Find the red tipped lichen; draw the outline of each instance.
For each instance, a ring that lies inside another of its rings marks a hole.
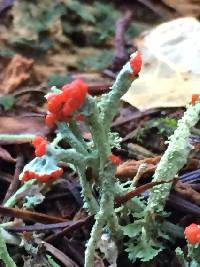
[[[45,124],[49,127],[53,127],[55,123],[56,119],[55,115],[52,113],[48,113],[46,116],[45,120]]]
[[[55,180],[63,173],[63,169],[62,168],[58,168],[60,169],[55,170],[50,173],[42,174],[36,173],[32,171],[30,171],[28,170],[23,172],[20,176],[20,180],[23,181],[27,181],[31,179],[36,179],[41,182],[47,182]]]
[[[108,156],[108,160],[110,160],[114,165],[118,165],[121,164],[122,161],[120,157],[118,156],[114,156],[116,155],[112,154]]]
[[[133,75],[136,76],[137,76],[141,69],[142,63],[142,57],[140,52],[138,51],[136,52],[131,56],[130,63],[131,68],[133,72]]]
[[[192,101],[191,99],[192,105],[194,105],[196,101],[200,99],[200,94],[192,94]]]
[[[186,239],[187,239],[188,243],[192,244],[193,245],[200,243],[200,226],[196,224],[192,223],[192,224],[185,228],[184,234]]]
[[[59,93],[54,93],[50,95],[47,99],[47,103],[48,113],[46,117],[46,125],[50,127],[54,125],[56,121],[65,121],[69,119],[75,111],[81,107],[85,100],[86,95],[88,91],[88,87],[86,83],[79,79],[78,79],[68,84],[64,85]]]
[[[48,142],[44,137],[40,136],[36,136],[33,140],[32,143],[35,149],[35,153],[36,157],[40,157],[44,155],[45,155],[46,151],[46,147],[48,143]]]
[[[63,169],[57,166],[57,162],[55,158],[53,156],[45,155],[44,156],[35,158],[25,166],[22,173],[20,174],[19,179],[23,181],[26,181],[31,179],[35,179],[41,182],[47,182],[56,180],[63,172]],[[37,139],[34,141],[38,144],[39,137],[37,141]]]

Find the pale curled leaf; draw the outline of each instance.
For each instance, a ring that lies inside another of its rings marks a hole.
[[[134,81],[129,90],[123,97],[122,99],[141,110],[159,107],[173,107],[184,106],[190,102],[192,94],[199,93],[199,87],[200,79],[199,75],[200,71],[200,63],[199,59],[200,47],[200,43],[198,38],[200,31],[200,23],[193,18],[181,18],[167,23],[163,23],[151,31],[141,40],[137,41],[139,50],[141,50],[143,55],[143,67],[138,80]]]

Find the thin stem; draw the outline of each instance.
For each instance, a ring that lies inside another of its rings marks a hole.
[[[78,172],[81,186],[82,190],[83,200],[84,198],[84,203],[86,206],[85,208],[89,210],[90,214],[94,215],[95,213],[96,215],[99,209],[99,206],[96,200],[93,195],[90,183],[87,181],[84,170],[83,168],[78,168]]]
[[[87,244],[87,247],[85,253],[85,262],[84,267],[93,267],[94,259],[94,255],[97,243],[100,238],[103,228],[106,222],[105,212],[106,210],[106,203],[104,195],[102,196],[102,200],[100,204],[100,209],[98,213],[95,218],[96,219],[95,224],[94,224],[92,229],[90,238]]]
[[[34,179],[32,179],[26,182],[11,196],[3,205],[5,207],[13,207],[17,202],[20,198],[24,197],[25,192],[27,192],[32,186],[35,182],[36,180]]]
[[[88,154],[87,149],[83,146],[82,142],[78,139],[68,126],[66,123],[58,123],[58,129],[60,133],[61,133],[63,138],[68,142],[70,146],[76,150],[78,152],[83,153],[81,154],[86,155]]]
[[[88,124],[90,128],[92,134],[94,145],[95,143],[97,150],[98,148],[99,157],[101,162],[100,163],[100,170],[103,169],[104,165],[107,160],[107,158],[110,153],[110,146],[108,143],[108,137],[105,132],[104,127],[100,119],[100,115],[99,110],[96,103],[93,99],[92,97],[88,97],[87,101],[89,106],[92,111],[88,117],[86,121]]]
[[[89,240],[85,254],[85,267],[93,267],[93,262],[95,249],[97,243],[100,238],[104,225],[107,223],[110,229],[111,233],[115,237],[113,238],[118,239],[120,234],[118,220],[115,214],[114,205],[114,185],[113,183],[114,179],[115,167],[110,164],[112,163],[105,165],[105,170],[101,173],[100,178],[102,178],[101,189],[102,187],[100,205],[99,211],[96,216],[96,221],[92,229],[91,235]]]
[[[84,147],[86,151],[88,150],[87,143],[85,142],[81,133],[81,131],[76,121],[74,120],[70,120],[69,122],[69,126],[73,133],[76,137],[81,143],[83,147]]]
[[[52,147],[56,147],[55,148],[57,147],[59,142],[62,140],[62,136],[60,132],[58,132],[56,136],[53,141],[54,142],[51,142]]]
[[[4,141],[5,139],[5,141],[8,140],[21,140],[25,141],[25,140],[30,142],[30,141],[34,139],[36,135],[30,134],[0,134],[0,140]]]
[[[153,182],[165,180],[165,181],[169,181],[173,179],[179,170],[186,164],[188,156],[192,148],[192,147],[189,143],[190,131],[195,124],[199,121],[200,111],[200,101],[194,105],[190,105],[184,114],[183,119],[179,120],[177,128],[174,133],[170,138],[168,147],[161,159],[157,167],[154,175]],[[151,189],[150,194],[147,205],[147,211],[154,212],[162,212],[165,206],[165,204],[170,193],[171,185],[172,187],[172,182],[162,185],[158,185]]]
[[[2,229],[0,229],[0,259],[5,263],[6,267],[17,267],[15,263],[8,253],[7,249],[6,244],[2,235]]]
[[[107,94],[103,96],[99,105],[102,111],[102,124],[104,125],[104,129],[105,129],[107,133],[110,129],[110,126],[117,112],[119,106],[120,100],[120,99],[125,93],[129,87],[130,87],[133,80],[128,77],[132,72],[132,70],[129,62],[124,65],[122,69],[117,76],[116,80],[111,88],[112,90]]]
[[[86,158],[80,153],[78,152],[74,149],[63,149],[59,148],[57,149],[49,145],[48,148],[48,152],[49,152],[59,161],[65,161],[67,163],[73,164],[75,166],[79,166],[81,163],[81,165],[86,162]]]

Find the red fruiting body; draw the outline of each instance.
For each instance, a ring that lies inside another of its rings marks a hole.
[[[35,152],[36,157],[40,157],[44,155],[45,155],[46,151],[46,147],[48,143],[49,142],[45,140],[43,141],[39,144],[40,145],[36,147]]]
[[[41,145],[39,144],[45,140],[46,139],[42,136],[36,136],[32,141],[32,143],[35,148],[39,145]]]
[[[65,121],[69,119],[72,116],[73,112],[80,108],[84,101],[87,93],[88,91],[88,86],[82,80],[78,79],[71,83],[67,84],[62,87],[62,91],[59,93],[54,93],[47,98],[47,105],[49,113],[47,114],[46,121],[46,125],[50,127],[52,127],[56,121]]]
[[[120,157],[118,156],[114,156],[116,155],[112,154],[108,156],[108,160],[113,161],[111,162],[115,165],[119,165],[122,161]]]
[[[75,120],[78,121],[84,121],[85,120],[85,116],[83,114],[79,114],[75,116]]]
[[[193,106],[198,99],[199,101],[200,95],[200,94],[192,94],[192,102],[191,100],[192,104]]]
[[[48,143],[48,142],[44,137],[40,136],[36,136],[33,140],[32,143],[35,149],[35,153],[36,157],[40,157],[44,155],[45,155],[46,151],[46,147]]]
[[[185,228],[185,229],[184,233],[185,237],[190,244],[194,245],[200,243],[200,226],[196,224],[192,223],[194,224],[192,224]]]
[[[47,105],[48,111],[49,111],[53,113],[59,112],[60,108],[61,109],[63,102],[63,98],[61,94],[57,94],[52,97],[48,99],[48,103]]]
[[[138,51],[136,52],[131,56],[130,63],[131,68],[133,72],[133,75],[136,76],[137,76],[141,69],[142,63],[142,57],[140,52]]]
[[[47,113],[45,120],[45,124],[49,127],[53,127],[55,123],[56,119],[55,115],[51,113],[49,113],[48,115]]]
[[[55,180],[63,173],[63,169],[61,168],[58,169],[48,174],[46,174],[40,175],[34,172],[30,171],[25,171],[21,177],[20,176],[20,180],[25,181],[29,180],[34,178],[40,181],[41,182],[47,182]]]

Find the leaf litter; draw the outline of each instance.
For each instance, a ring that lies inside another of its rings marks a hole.
[[[8,25],[1,24],[0,49],[0,56],[2,60],[0,66],[1,91],[0,104],[1,108],[0,125],[0,156],[2,183],[2,200],[8,191],[8,184],[12,185],[11,177],[16,178],[18,173],[14,168],[18,153],[14,150],[18,144],[25,162],[32,158],[32,152],[30,146],[24,143],[29,143],[35,135],[53,136],[54,132],[45,128],[43,119],[45,110],[43,96],[49,89],[53,82],[60,87],[69,79],[76,77],[83,77],[89,82],[91,94],[102,94],[112,83],[111,79],[105,76],[112,62],[112,56],[114,52],[114,45],[115,23],[120,13],[116,6],[97,2],[93,6],[76,0],[66,1],[59,1],[54,14],[55,3],[46,0],[42,3],[28,5],[26,0],[19,2],[15,0],[14,7],[7,13],[14,17],[7,31]],[[164,148],[159,147],[158,142],[151,146],[155,129],[158,125],[151,127],[147,140],[138,143],[137,155],[131,154],[131,147],[135,145],[136,141],[131,133],[138,129],[138,125],[144,125],[146,120],[151,122],[161,116],[174,116],[174,110],[168,107],[182,107],[189,102],[192,92],[198,92],[199,74],[198,53],[199,45],[189,54],[183,52],[183,48],[192,47],[198,42],[199,22],[192,18],[184,18],[162,24],[132,40],[131,28],[123,44],[130,54],[133,44],[142,51],[145,64],[138,84],[134,84],[134,93],[130,92],[122,99],[134,106],[122,104],[121,111],[124,116],[119,116],[113,124],[113,129],[118,131],[124,137],[121,149],[115,150],[123,159],[124,163],[119,166],[116,175],[125,181],[137,175],[140,164],[146,163],[147,167],[138,182],[138,186],[133,194],[142,194],[154,185],[150,181],[160,157],[156,155],[162,153]],[[80,187],[76,176],[68,167],[64,166],[66,174],[64,178],[51,190],[44,188],[43,194],[33,185],[27,196],[27,210],[7,210],[7,216],[12,217],[14,211],[17,217],[23,218],[20,224],[13,227],[13,232],[22,232],[27,243],[27,251],[29,254],[31,245],[35,246],[41,257],[31,254],[25,260],[24,266],[48,266],[52,261],[44,257],[44,248],[49,252],[60,266],[82,266],[84,246],[90,230],[91,217],[81,211]],[[176,1],[162,0],[162,9],[151,2],[139,1],[143,6],[134,3],[133,26],[138,25],[138,29],[149,28],[148,24],[143,24],[144,16],[140,17],[143,12],[148,15],[144,18],[158,23],[157,15],[164,20],[177,13],[198,16],[198,5],[186,0],[182,6]],[[186,212],[200,216],[200,211],[198,205],[198,183],[193,178],[193,171],[199,169],[199,156],[197,151],[195,158],[191,155],[190,163],[182,170],[194,184],[178,187],[177,183],[168,202],[171,208],[177,207],[182,210],[182,217],[187,216]],[[120,254],[116,262],[118,250],[114,247],[110,255],[107,250],[112,242],[102,236],[101,251],[106,253],[104,262],[97,254],[95,260],[95,266],[107,266],[109,262],[113,266],[133,266]],[[63,230],[59,222],[54,224],[49,221],[61,218],[67,222]],[[28,211],[34,198],[38,198],[38,205],[34,210]],[[32,12],[32,20],[22,15],[26,9]],[[35,220],[36,225],[26,219],[31,217]],[[170,132],[170,124],[166,124],[165,130]],[[164,6],[174,7],[175,13]],[[87,129],[83,129],[84,136],[88,136]],[[40,225],[41,218],[47,222]],[[115,77],[115,72],[111,71],[111,77]],[[42,238],[38,237],[38,232],[42,232]],[[34,233],[26,235],[26,230]],[[21,208],[20,198],[17,207]],[[142,113],[136,109],[147,110]],[[157,264],[160,260],[156,259],[153,263]],[[50,8],[45,12],[47,4]],[[44,241],[46,239],[54,245]],[[149,108],[158,108],[153,111]],[[132,5],[127,9],[133,9]],[[157,134],[155,139],[160,138]]]

